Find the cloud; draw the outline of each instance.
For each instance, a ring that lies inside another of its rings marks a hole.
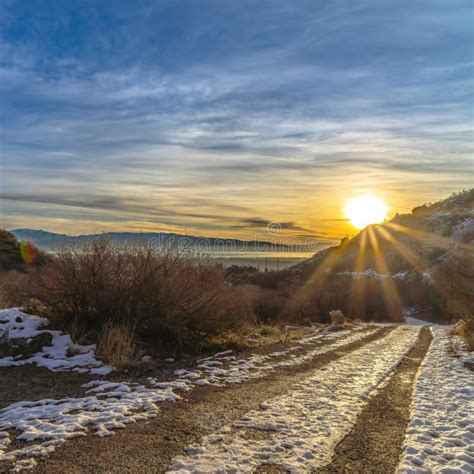
[[[381,3],[376,9],[372,2],[340,3],[266,1],[256,2],[155,2],[140,0],[132,7],[126,2],[43,2],[26,7],[23,1],[3,2],[0,13],[0,91],[2,103],[2,211],[44,218],[45,227],[53,214],[77,226],[77,219],[116,219],[118,228],[134,214],[150,225],[173,225],[241,231],[267,225],[249,216],[268,216],[268,220],[282,222],[288,231],[344,231],[345,221],[325,216],[342,211],[334,206],[360,187],[386,193],[392,207],[403,210],[472,184],[472,102],[473,70],[471,12],[465,1]],[[323,201],[328,205],[312,218],[313,208]]]

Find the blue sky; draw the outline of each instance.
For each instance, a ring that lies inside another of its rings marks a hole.
[[[349,197],[368,192],[383,197],[393,212],[405,212],[417,204],[442,198],[455,191],[473,186],[473,8],[471,0],[421,1],[227,1],[58,1],[2,1],[0,9],[1,178],[0,205],[3,226],[40,228],[71,233],[105,230],[169,230],[211,235],[250,237],[265,230],[267,221],[279,221],[287,234],[313,234],[325,240],[348,232],[342,209]]]

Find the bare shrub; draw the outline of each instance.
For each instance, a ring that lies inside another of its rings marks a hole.
[[[34,284],[29,274],[21,271],[11,271],[0,273],[0,307],[5,308],[15,306],[27,306],[32,304],[35,294],[33,286]]]
[[[282,313],[282,319],[286,321],[301,324],[312,322],[330,323],[329,311],[335,307],[345,309],[348,303],[350,294],[350,286],[345,278],[330,274],[325,274],[318,278],[310,279],[303,283],[297,288],[291,292],[287,300],[286,306]]]
[[[75,326],[81,334],[89,333],[95,338],[107,324],[135,327],[137,336],[151,346],[171,346],[178,350],[198,348],[206,337],[226,330],[237,325],[248,317],[248,308],[239,299],[237,292],[226,282],[223,268],[209,260],[169,251],[161,252],[156,248],[141,244],[136,246],[116,247],[106,240],[99,239],[78,248],[67,248],[60,251],[58,255],[37,274],[42,300],[47,306],[56,324],[68,327]]]
[[[118,368],[122,368],[130,366],[134,364],[139,360],[141,353],[138,348],[138,344],[136,340],[134,330],[128,326],[115,325],[111,324],[107,324],[101,332],[97,342],[97,356],[114,367]]]
[[[280,320],[282,312],[286,304],[286,297],[282,295],[280,291],[266,288],[262,288],[252,285],[248,285],[247,288],[246,299],[250,302],[253,313],[257,324],[270,325],[276,325]]]
[[[341,310],[331,310],[329,313],[332,325],[342,325],[345,323],[345,319],[344,315]]]

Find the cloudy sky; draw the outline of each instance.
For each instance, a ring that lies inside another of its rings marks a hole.
[[[391,212],[406,212],[417,204],[442,198],[473,184],[473,8],[471,0],[386,1],[298,0],[158,0],[102,1],[72,0],[3,0],[0,5],[1,143],[0,209],[4,228],[29,227],[74,234],[106,230],[166,230],[206,235],[251,237],[264,231],[268,221],[280,222],[284,232],[336,238],[350,231],[342,210],[347,199],[365,192],[379,195],[391,206]]]

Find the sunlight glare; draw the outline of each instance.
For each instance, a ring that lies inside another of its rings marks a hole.
[[[371,224],[380,223],[386,218],[388,207],[381,198],[366,195],[352,198],[349,200],[345,208],[345,215],[351,222],[353,226],[361,229]]]

